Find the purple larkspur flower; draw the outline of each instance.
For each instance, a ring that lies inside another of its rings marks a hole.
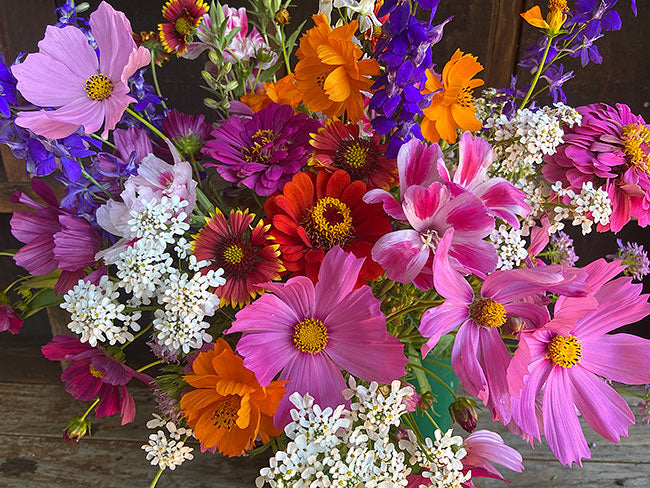
[[[17,102],[16,81],[9,68],[5,63],[4,55],[0,52],[0,114],[6,118],[10,118],[11,116],[10,105],[15,105]]]
[[[305,166],[312,151],[310,144],[310,133],[315,133],[320,126],[319,122],[311,119],[305,114],[294,114],[293,108],[288,105],[269,104],[269,106],[256,113],[250,118],[230,117],[217,129],[212,132],[212,138],[203,147],[202,152],[215,160],[204,164],[209,167],[213,165],[225,180],[238,183],[249,188],[261,196],[269,196],[275,192],[281,190],[288,181]]]
[[[565,73],[563,64],[553,64],[547,68],[542,76],[549,84],[548,88],[554,103],[560,101],[563,103],[567,103],[567,98],[562,88],[565,83],[573,78],[574,78],[574,72],[570,71]]]
[[[579,259],[575,252],[573,240],[564,231],[558,231],[558,232],[550,236],[550,244],[551,262],[568,266],[573,266]]]

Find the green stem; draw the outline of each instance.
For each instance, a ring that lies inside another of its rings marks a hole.
[[[457,399],[456,393],[453,390],[447,383],[438,376],[432,372],[420,365],[411,363],[411,364],[407,365],[410,367],[414,367],[418,369],[420,369],[433,378],[448,390],[451,395],[452,395],[454,399]]]
[[[453,371],[453,368],[450,366],[441,362],[436,361],[428,358],[425,358],[424,360],[433,364]]]
[[[146,370],[150,368],[159,364],[163,363],[163,360],[157,360],[142,367],[136,370],[137,372],[141,372]]]
[[[127,113],[140,122],[150,129],[154,133],[166,142],[168,139],[161,131],[152,124],[139,115],[139,114],[127,106],[125,110]]]
[[[196,174],[196,178],[199,187],[202,187],[202,181],[200,177],[200,169],[198,164],[195,159],[193,154],[190,154],[190,160],[193,170]]]
[[[153,50],[150,50],[151,56],[151,69],[154,86],[156,93],[161,101],[162,107],[166,110],[168,109],[163,96],[160,89],[157,77],[155,59]]]
[[[427,410],[423,410],[423,412],[427,417],[435,428],[442,431],[442,430],[440,427]]]
[[[120,348],[122,351],[129,345],[133,343],[140,337],[149,330],[150,330],[153,324],[153,322],[143,329],[137,334],[135,335],[133,340],[124,344]]]
[[[82,421],[86,419],[86,418],[95,407],[96,407],[100,400],[97,398],[89,407],[86,411],[82,416],[81,419]]]
[[[107,145],[113,149],[117,149],[115,145],[109,141],[95,134],[90,134],[91,137]]]
[[[160,468],[158,472],[156,475],[149,486],[149,488],[155,488],[157,483],[161,476],[163,472],[162,468],[161,470]]]
[[[539,65],[539,67],[531,83],[531,85],[526,95],[519,108],[520,111],[525,107],[529,100],[540,77],[543,71],[545,66],[545,62],[549,52],[551,45],[553,37],[547,37],[547,42],[543,56]]]
[[[390,314],[386,317],[386,323],[397,317],[409,312],[419,310],[425,308],[431,308],[431,303],[417,303],[419,304],[409,306],[402,309],[394,312]]]
[[[114,200],[114,196],[110,194],[106,188],[105,188],[99,183],[81,166],[81,172],[84,176],[85,177],[102,191],[109,199]]]
[[[290,64],[287,51],[286,49],[284,31],[284,26],[278,26],[278,34],[280,38],[284,61],[286,66],[287,71],[287,75],[292,73]]]
[[[6,256],[13,257],[17,251],[16,252],[6,251],[0,251],[0,256]]]
[[[650,400],[650,395],[643,395],[625,391],[623,390],[616,389],[615,391],[620,394],[627,395],[625,396],[630,396],[646,400]]]
[[[197,188],[196,191],[197,200],[206,212],[214,212],[215,207],[210,201],[206,194],[199,188]],[[219,209],[222,210],[225,214],[225,209]]]

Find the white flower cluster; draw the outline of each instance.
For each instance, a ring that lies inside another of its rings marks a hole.
[[[463,467],[462,459],[466,456],[467,452],[463,447],[463,439],[459,436],[452,436],[451,428],[443,435],[442,431],[436,429],[435,440],[425,438],[425,447],[418,443],[414,433],[409,431],[407,440],[401,440],[398,445],[410,454],[409,464],[418,465],[424,469],[422,476],[429,479],[430,484],[420,485],[419,488],[433,487],[438,488],[461,488],[463,484],[471,479],[471,472],[462,473]]]
[[[491,169],[499,176],[517,175],[525,177],[533,173],[535,166],[541,164],[545,155],[555,154],[557,146],[563,143],[564,132],[562,128],[564,124],[570,127],[581,122],[581,116],[576,110],[561,103],[557,103],[552,107],[543,107],[536,110],[524,109],[518,110],[511,119],[504,114],[485,120],[484,127],[493,131],[492,139],[495,143],[495,161],[500,161]]]
[[[162,196],[159,202],[155,197],[150,200],[143,200],[140,210],[130,210],[131,219],[127,223],[132,238],[156,238],[164,240],[169,243],[174,243],[175,235],[183,235],[189,228],[189,224],[185,221],[188,216],[182,209],[188,205],[187,201],[182,199],[177,195],[173,195],[172,197]]]
[[[117,272],[117,277],[121,279],[120,286],[124,288],[127,293],[131,293],[133,296],[131,301],[133,305],[143,304],[148,305],[160,287],[164,284],[166,277],[174,271],[173,260],[170,254],[166,252],[166,241],[150,238],[143,238],[138,240],[119,254],[119,258],[116,262]]]
[[[522,238],[522,231],[514,228],[508,229],[506,225],[502,224],[490,234],[490,239],[497,251],[498,257],[498,261],[497,268],[503,270],[508,270],[516,268],[524,261],[527,256],[526,243]]]
[[[93,348],[99,342],[108,342],[112,345],[118,343],[122,344],[133,339],[131,330],[136,331],[140,328],[137,322],[140,316],[139,312],[131,315],[124,314],[125,305],[119,303],[118,299],[120,295],[116,284],[110,281],[108,276],[103,276],[100,280],[98,285],[82,280],[64,295],[61,307],[72,315],[68,328],[81,336],[80,341],[89,343]]]
[[[549,230],[550,233],[554,233],[564,228],[564,220],[572,219],[572,225],[577,226],[581,226],[583,235],[591,233],[593,223],[604,225],[608,224],[612,211],[612,206],[607,192],[602,188],[595,189],[592,182],[585,182],[582,186],[581,191],[578,195],[571,189],[563,189],[561,182],[557,182],[550,187],[557,197],[563,201],[570,201],[565,205],[559,204],[553,208],[554,214],[553,221]]]
[[[399,426],[401,416],[405,413],[407,400],[415,393],[411,386],[402,387],[399,381],[395,381],[389,386],[380,387],[375,381],[369,387],[358,386],[351,377],[350,388],[344,391],[345,398],[351,401],[350,411],[341,405],[336,408],[321,409],[310,395],[292,394],[290,398],[296,408],[291,411],[293,421],[285,427],[285,433],[292,440],[284,451],[279,451],[271,459],[268,467],[262,469],[255,483],[258,488],[268,483],[271,487],[311,488],[334,487],[394,488],[408,486],[407,476],[412,472],[406,461],[407,454],[390,439],[390,426]],[[426,466],[434,476],[451,478],[445,470],[449,459],[437,456],[447,464],[434,468]]]
[[[158,416],[154,414],[154,418],[147,423],[147,428],[152,429],[165,427],[169,436],[161,429],[150,435],[148,443],[141,446],[142,449],[146,451],[146,458],[152,465],[157,466],[162,470],[167,468],[173,470],[187,460],[193,460],[192,448],[185,445],[186,438],[193,435],[192,430],[187,428],[178,427],[172,422],[166,422]]]

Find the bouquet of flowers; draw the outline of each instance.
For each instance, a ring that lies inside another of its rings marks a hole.
[[[602,61],[595,41],[622,24],[613,2],[550,0],[545,18],[539,5],[521,15],[540,35],[520,62],[532,75],[505,88],[483,89],[478,58],[457,49],[444,66],[433,65],[432,54],[452,19],[435,20],[439,0],[321,0],[319,11],[299,26],[292,21],[292,0],[250,0],[248,9],[195,0],[168,0],[157,31],[134,34],[126,16],[104,1],[86,18],[87,5],[68,0],[57,10],[59,21],[46,29],[37,51],[0,66],[0,141],[26,162],[34,194],[16,193],[15,200],[32,208],[12,215],[11,232],[24,246],[10,256],[28,272],[0,295],[0,329],[18,333],[23,320],[46,307],[59,306],[69,313],[69,334],[56,335],[41,351],[49,360],[69,362],[61,377],[68,393],[89,406],[65,430],[65,440],[78,441],[90,432],[90,416],[120,415],[122,425],[134,421],[136,406],[128,384],[140,381],[149,387],[159,408],[147,426],[154,431],[142,447],[159,477],[190,459],[197,448],[226,456],[255,455],[268,449],[273,456],[256,481],[257,487],[473,487],[475,477],[504,479],[492,462],[520,472],[523,458],[494,432],[476,429],[478,407],[531,443],[544,439],[561,463],[571,465],[591,456],[578,416],[610,442],[617,443],[635,421],[624,386],[650,384],[650,340],[612,331],[650,315],[650,305],[639,281],[650,271],[644,247],[621,241],[618,253],[579,265],[566,225],[578,236],[650,223],[650,126],[625,105],[568,106],[562,86],[575,75],[563,63],[579,57],[582,65]],[[205,114],[191,115],[169,108],[155,73],[171,55],[202,63]],[[129,344],[145,340],[157,360],[137,370],[130,366]],[[452,418],[469,436],[451,432]],[[640,395],[647,419],[650,397]],[[535,100],[548,92],[552,106]]]

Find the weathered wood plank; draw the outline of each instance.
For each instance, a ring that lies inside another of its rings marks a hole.
[[[485,78],[487,86],[500,87],[509,85],[511,75],[515,73],[518,56],[518,49],[521,33],[521,19],[520,14],[523,10],[525,0],[493,0],[491,16],[487,58],[485,59],[486,73]]]

